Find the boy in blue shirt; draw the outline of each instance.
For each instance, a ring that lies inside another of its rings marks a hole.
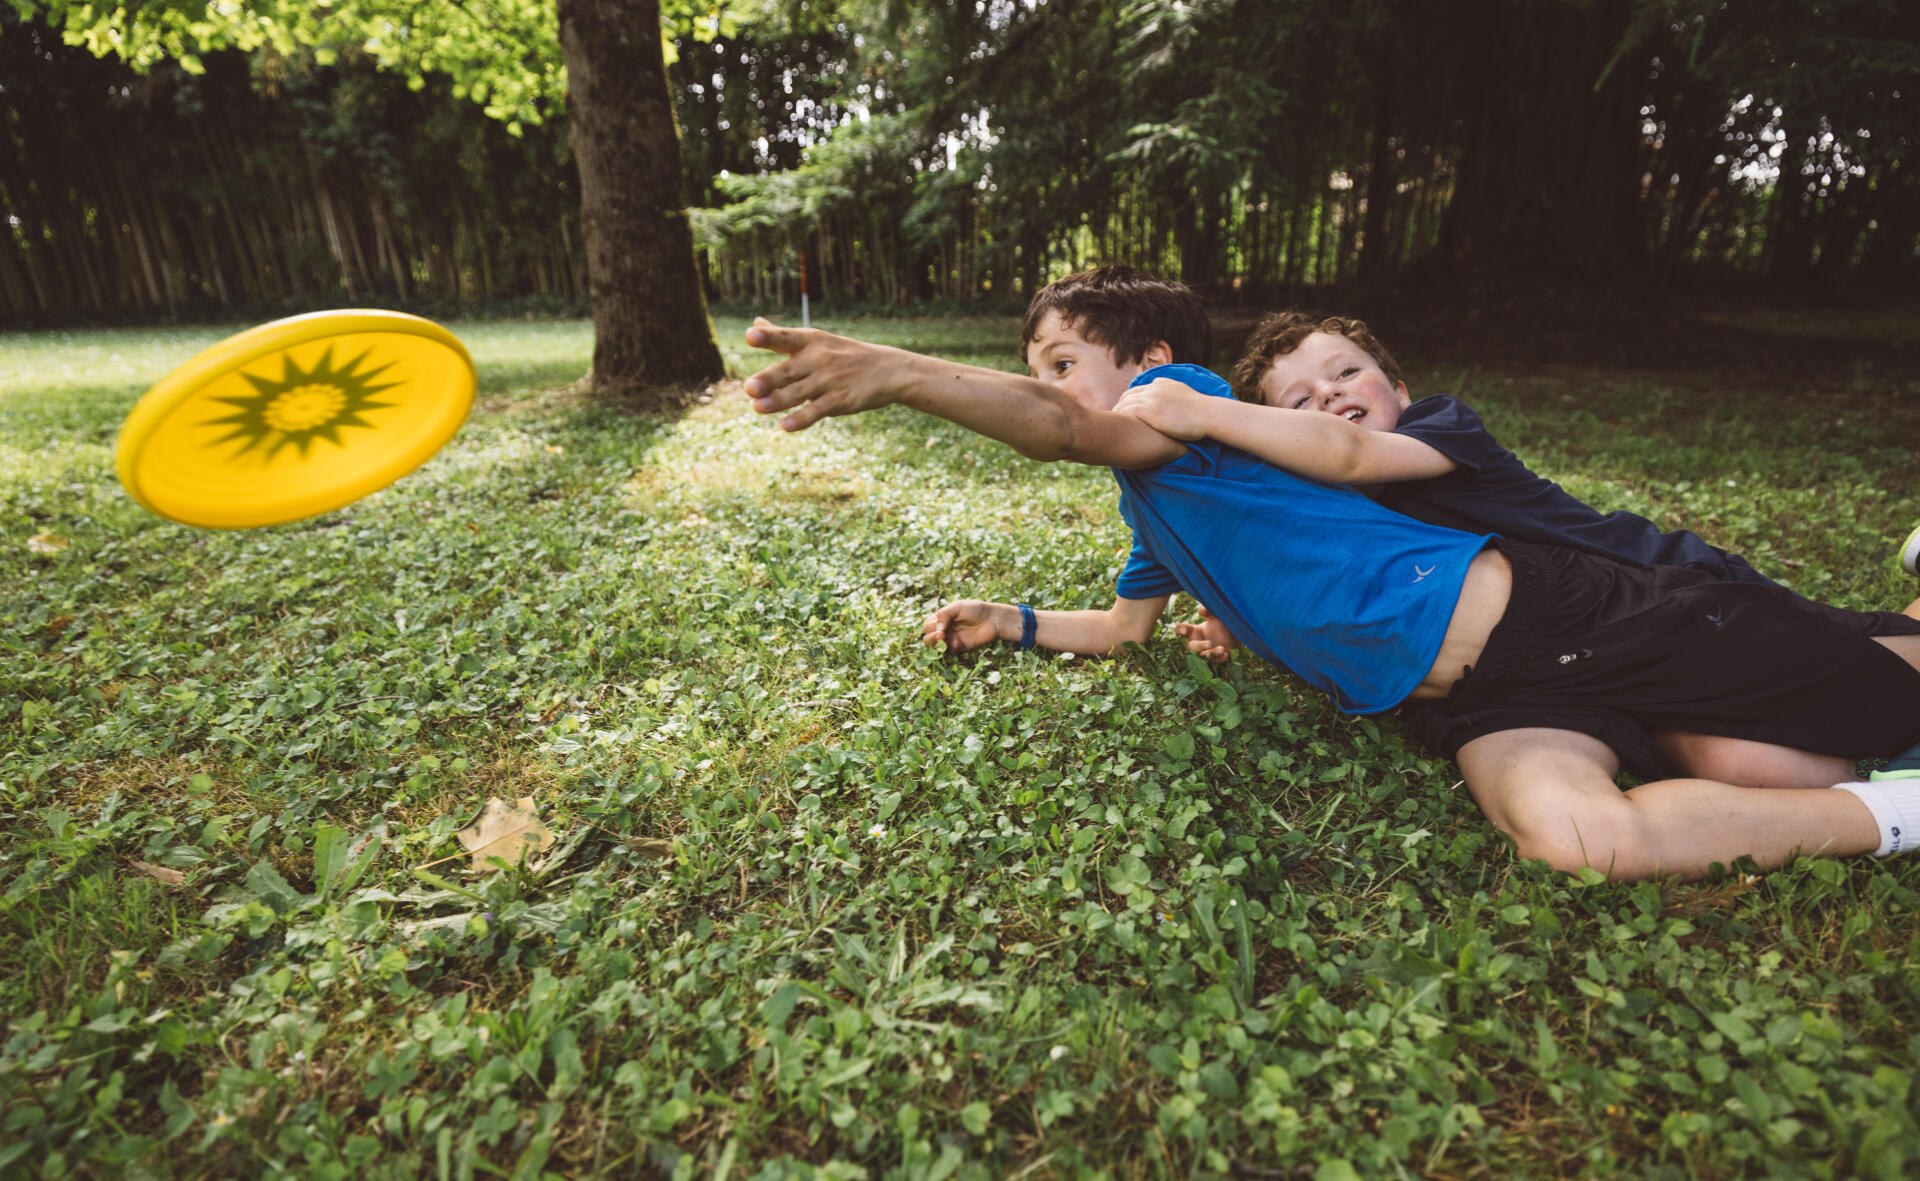
[[[1050,305],[1042,292],[1024,351],[1037,380],[757,321],[747,343],[788,355],[746,383],[759,413],[785,412],[783,429],[804,430],[823,417],[901,403],[1000,440],[1032,458],[1112,466],[1136,547],[1112,610],[1057,613],[972,601],[950,605],[927,624],[927,638],[960,651],[993,639],[1099,654],[1148,637],[1173,588],[1193,594],[1256,650],[1330,692],[1344,708],[1367,714],[1408,702],[1456,722],[1538,707],[1526,724],[1471,735],[1456,753],[1476,800],[1523,854],[1571,870],[1590,865],[1624,878],[1697,873],[1744,854],[1771,866],[1800,853],[1897,852],[1920,817],[1920,788],[1904,797],[1850,790],[1758,790],[1700,779],[1657,780],[1622,794],[1613,783],[1621,759],[1601,736],[1557,724],[1562,717],[1602,717],[1622,733],[1648,722],[1793,744],[1831,754],[1897,751],[1920,733],[1920,635],[1866,639],[1772,599],[1726,595],[1728,585],[1682,569],[1627,581],[1602,558],[1422,525],[1345,488],[1294,476],[1210,439],[1184,445],[1113,408],[1129,383],[1177,355],[1151,318],[1139,332],[1100,309],[1116,288],[1125,305],[1139,276],[1075,277]],[[1226,385],[1203,370],[1179,366],[1173,376],[1223,398]],[[1596,648],[1566,663],[1567,626]],[[1753,676],[1754,655],[1781,664],[1772,677]]]
[[[1236,407],[1169,380],[1134,389],[1116,406],[1179,438],[1211,437],[1302,474],[1359,485],[1376,501],[1424,522],[1542,544],[1559,545],[1636,564],[1685,566],[1722,580],[1774,586],[1743,560],[1686,531],[1662,532],[1652,522],[1628,512],[1602,514],[1528,469],[1494,439],[1468,405],[1445,394],[1413,402],[1391,354],[1360,320],[1285,312],[1268,316],[1254,331],[1235,370],[1234,395],[1251,407]],[[1654,735],[1668,759],[1695,774],[1756,786],[1816,786],[1848,778],[1850,760],[1783,751],[1776,746],[1667,730]],[[1224,660],[1235,641],[1218,619],[1183,627],[1190,649],[1211,659]],[[1805,603],[1841,625],[1870,635],[1905,629],[1904,618],[1846,612]],[[1330,417],[1304,421],[1288,411],[1316,410]],[[1920,619],[1920,599],[1905,614]]]

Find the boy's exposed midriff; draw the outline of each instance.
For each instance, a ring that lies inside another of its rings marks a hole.
[[[1491,546],[1478,554],[1470,564],[1439,653],[1433,665],[1409,699],[1427,700],[1444,698],[1469,667],[1479,662],[1489,637],[1506,612],[1512,589],[1512,567],[1507,557]]]

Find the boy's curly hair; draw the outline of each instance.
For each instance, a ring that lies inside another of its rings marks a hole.
[[[1067,276],[1037,291],[1030,302],[1022,328],[1021,353],[1023,361],[1047,313],[1058,312],[1063,323],[1092,343],[1108,349],[1117,365],[1138,362],[1155,342],[1166,341],[1176,363],[1207,365],[1211,351],[1211,329],[1201,298],[1184,284],[1163,279],[1125,264],[1110,264]]]
[[[1261,320],[1249,338],[1232,374],[1233,391],[1237,399],[1258,404],[1262,401],[1259,383],[1276,358],[1290,354],[1309,336],[1323,332],[1345,337],[1371,356],[1378,364],[1390,384],[1402,381],[1399,366],[1390,353],[1361,320],[1349,317],[1317,315],[1295,310],[1273,313]]]

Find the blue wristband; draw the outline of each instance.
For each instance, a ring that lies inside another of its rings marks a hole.
[[[1037,626],[1037,621],[1034,609],[1030,605],[1022,603],[1017,605],[1021,616],[1022,623],[1021,634],[1018,647],[1022,650],[1031,650],[1035,645]]]

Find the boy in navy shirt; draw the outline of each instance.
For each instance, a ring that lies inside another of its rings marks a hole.
[[[1122,313],[1143,285],[1182,290],[1114,267],[1042,291],[1024,351],[1037,380],[757,321],[747,342],[788,356],[746,382],[759,413],[784,412],[783,429],[803,430],[822,418],[901,403],[1008,443],[1030,458],[1110,465],[1136,545],[1114,609],[1059,613],[974,601],[952,604],[927,622],[926,638],[960,651],[993,640],[1099,654],[1145,639],[1175,587],[1203,602],[1259,652],[1323,687],[1352,712],[1375,713],[1398,702],[1434,711],[1428,734],[1466,733],[1456,752],[1476,800],[1521,852],[1570,871],[1590,865],[1622,878],[1695,874],[1744,854],[1773,866],[1801,853],[1899,852],[1920,816],[1920,791],[1757,790],[1694,778],[1650,782],[1623,794],[1612,782],[1621,758],[1598,732],[1633,736],[1640,721],[1791,743],[1830,754],[1896,751],[1920,734],[1920,634],[1869,639],[1780,601],[1775,590],[1724,583],[1687,569],[1629,567],[1562,548],[1503,542],[1411,521],[1344,487],[1292,475],[1209,439],[1185,445],[1112,408],[1130,383],[1178,357],[1154,322],[1109,315],[1117,291]],[[1226,399],[1226,384],[1199,368],[1178,365],[1164,372]]]
[[[1360,320],[1285,312],[1269,316],[1255,329],[1235,370],[1234,396],[1261,409],[1236,408],[1172,381],[1132,390],[1116,407],[1182,439],[1204,434],[1301,473],[1354,483],[1375,500],[1417,519],[1451,528],[1498,533],[1502,538],[1567,547],[1632,563],[1688,567],[1725,581],[1774,586],[1743,560],[1685,531],[1663,532],[1649,520],[1627,512],[1602,514],[1530,470],[1494,439],[1468,405],[1445,394],[1413,402],[1391,354]],[[1778,746],[1666,730],[1654,735],[1668,760],[1692,773],[1757,786],[1814,786],[1849,777],[1850,760],[1782,751]],[[1235,642],[1225,626],[1204,614],[1201,623],[1181,627],[1190,649],[1214,660],[1224,660]],[[1841,625],[1872,636],[1905,625],[1884,615],[1840,611],[1801,601]],[[1316,410],[1342,421],[1303,421],[1277,410]],[[1305,467],[1293,460],[1312,451],[1332,463]],[[1920,619],[1920,599],[1905,614]]]

